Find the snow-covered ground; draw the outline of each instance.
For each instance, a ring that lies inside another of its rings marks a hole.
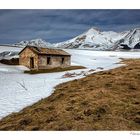
[[[17,112],[24,108],[25,107],[30,105],[34,103],[43,98],[47,97],[52,94],[53,91],[55,86],[61,83],[76,79],[81,78],[85,76],[83,73],[74,77],[68,78],[62,78],[62,77],[66,72],[62,72],[43,74],[38,74],[34,75],[24,74],[22,70],[27,69],[23,66],[9,66],[1,64],[0,65],[0,118],[4,117],[13,112]],[[120,62],[120,58],[140,58],[140,52],[114,52],[96,51],[80,50],[76,50],[72,49],[74,50],[65,50],[68,52],[72,55],[72,64],[75,65],[81,65],[87,67],[87,69],[68,71],[71,73],[75,72],[79,74],[82,70],[86,73],[91,73],[89,72],[90,68],[95,70],[94,72],[105,70],[117,67],[123,65],[117,63]],[[14,50],[14,48],[6,48],[6,51],[11,51],[11,49]],[[0,48],[0,52],[5,51],[5,48]],[[20,51],[20,49],[15,47],[15,51]],[[102,67],[103,69],[100,68]]]
[[[102,67],[106,69],[111,69],[109,68],[117,66],[119,65],[115,64],[121,61],[119,58],[140,58],[140,52],[131,52],[127,51],[129,52],[113,51],[99,51],[83,50],[76,50],[70,49],[66,49],[64,50],[71,54],[72,54],[72,61],[73,63],[81,65],[86,67],[89,68],[95,69],[99,67]]]
[[[14,47],[6,46],[1,46],[0,44],[0,53],[4,51],[19,51],[23,49],[23,48]]]

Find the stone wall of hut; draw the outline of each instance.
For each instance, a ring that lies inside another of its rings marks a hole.
[[[70,61],[70,56],[63,56],[59,55],[61,56],[51,55],[46,55],[48,56],[44,55],[39,55],[39,69],[48,69],[58,67],[66,67],[70,66],[71,60]],[[47,60],[50,59],[49,61]]]
[[[19,64],[22,65],[23,65],[31,69],[38,69],[38,55],[28,48],[24,48],[26,49],[22,51],[24,52],[21,52],[20,56],[19,54]],[[31,68],[31,66],[30,62],[31,56],[34,60],[34,68]]]

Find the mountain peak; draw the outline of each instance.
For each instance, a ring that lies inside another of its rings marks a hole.
[[[100,32],[101,31],[98,27],[94,27],[94,26],[89,29],[90,30],[96,31]]]
[[[52,44],[48,42],[45,42],[47,41],[40,39],[42,38],[36,38],[38,39],[34,39],[27,41],[29,40],[19,42],[19,43],[14,44],[14,45],[22,47],[24,47],[28,45],[33,45],[41,47],[52,47]]]
[[[89,29],[86,33],[88,35],[95,34],[99,34],[100,33],[100,29],[96,27],[93,27]]]
[[[27,42],[33,42],[40,43],[38,42],[42,43],[45,42],[46,44],[46,41],[40,38],[35,38],[37,39],[33,39]]]

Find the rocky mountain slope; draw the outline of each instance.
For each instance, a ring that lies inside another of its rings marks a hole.
[[[133,48],[136,44],[140,42],[140,28],[137,28],[129,31],[128,32],[124,38],[123,37],[123,42],[122,43],[126,44],[130,47]]]
[[[101,50],[110,50],[112,48],[116,41],[120,40],[121,39],[125,36],[126,33],[122,34],[111,31],[106,32],[102,32],[98,29],[96,28],[92,28],[90,29],[86,32],[72,39],[65,42],[59,43],[54,45],[57,47],[68,48],[88,49]]]

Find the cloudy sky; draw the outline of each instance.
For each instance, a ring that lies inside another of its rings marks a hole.
[[[16,43],[17,42],[24,40],[28,40],[32,39],[41,38],[51,43],[63,41],[70,39],[84,32],[93,26],[106,31],[111,30],[119,32],[119,31],[123,31],[138,27],[140,27],[140,10],[0,10],[0,44]]]

